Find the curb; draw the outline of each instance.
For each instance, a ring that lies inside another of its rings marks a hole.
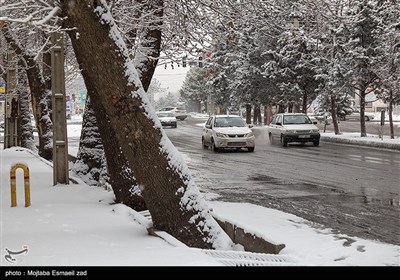
[[[328,142],[342,144],[354,145],[372,147],[376,148],[380,148],[396,150],[400,151],[400,143],[389,143],[381,142],[369,141],[365,141],[354,139],[347,139],[335,137],[331,137],[323,135],[321,135],[321,140],[324,142]]]

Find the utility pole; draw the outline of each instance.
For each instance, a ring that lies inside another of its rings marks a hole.
[[[64,54],[63,33],[55,32],[51,34],[52,47],[51,56],[51,63],[52,71],[51,69],[52,81],[52,110],[53,132],[53,184],[69,184],[68,155],[67,129],[66,116],[66,100],[65,83],[64,60]]]
[[[18,125],[19,107],[19,103],[18,96],[16,91],[17,85],[17,59],[14,51],[8,48],[7,55],[7,68],[6,87],[5,110],[5,117],[4,140],[4,149],[8,148],[18,146]]]

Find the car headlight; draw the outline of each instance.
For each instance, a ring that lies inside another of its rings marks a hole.
[[[296,130],[287,130],[286,133],[296,133]]]
[[[221,133],[216,133],[216,136],[220,138],[228,138],[228,135]]]
[[[318,133],[319,131],[319,129],[314,129],[313,128],[312,133]]]
[[[246,138],[254,136],[254,133],[252,132],[245,134],[245,137],[248,137]]]

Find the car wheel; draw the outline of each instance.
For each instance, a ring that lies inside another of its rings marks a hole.
[[[271,133],[269,133],[269,140],[270,144],[273,144],[273,138]]]
[[[215,146],[214,140],[212,138],[211,144],[211,148],[213,152],[219,152],[219,148]]]
[[[315,146],[319,146],[320,142],[319,140],[315,140],[314,142],[313,140],[313,145]]]
[[[281,136],[281,143],[283,147],[287,147],[288,143],[288,141],[283,138],[285,137]]]
[[[248,152],[254,152],[255,148],[256,147],[248,147]]]
[[[204,138],[202,138],[202,145],[203,149],[208,149],[208,147],[205,143]]]

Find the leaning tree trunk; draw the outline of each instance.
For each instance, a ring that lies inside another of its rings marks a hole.
[[[96,107],[100,107],[94,112],[91,101],[88,94],[82,126],[82,132],[79,145],[78,158],[72,170],[90,185],[98,185],[106,188],[110,184],[115,196],[115,201],[126,205],[138,211],[146,210],[146,206],[131,170],[127,165],[126,160],[119,147],[115,132],[110,128],[108,117],[105,113],[99,102],[94,102]],[[96,101],[96,94],[91,92],[89,87],[90,96],[94,97],[93,100]],[[101,135],[99,130],[102,130]],[[108,170],[105,173],[104,169]]]
[[[131,169],[127,163],[127,159],[121,149],[118,142],[117,133],[110,124],[110,120],[100,100],[101,97],[97,94],[95,87],[93,87],[91,82],[87,82],[90,77],[86,76],[85,81],[88,90],[88,94],[91,98],[90,103],[94,110],[96,124],[99,130],[104,150],[109,178],[109,182],[112,187],[115,196],[116,202],[124,204],[138,211],[147,210],[145,202],[137,185],[138,185]]]
[[[35,119],[38,130],[39,138],[39,155],[48,160],[52,160],[53,135],[52,128],[52,123],[50,115],[51,111],[50,107],[51,101],[51,90],[47,88],[42,76],[41,71],[34,57],[26,53],[17,40],[13,37],[9,28],[8,24],[5,24],[3,28],[3,33],[6,40],[14,50],[16,54],[20,56],[24,61],[25,66],[32,98],[32,106]]]
[[[105,1],[74,0],[61,2],[65,23],[73,45],[75,53],[88,89],[95,89],[96,96],[109,117],[109,125],[112,131],[116,131],[119,146],[143,191],[143,196],[152,216],[154,226],[171,234],[189,246],[205,248],[228,248],[233,244],[212,217],[203,200],[185,163],[164,132],[158,119],[146,96],[133,63],[128,56],[128,51],[108,9]]]
[[[101,103],[94,104],[97,117],[103,135],[104,151],[106,155],[107,169],[109,177],[109,182],[115,194],[116,202],[121,202],[138,211],[146,210],[145,203],[131,169],[126,164],[126,159],[120,151],[119,147],[114,144],[118,142],[114,133],[110,133],[108,122],[108,117],[103,110]],[[147,1],[145,6],[142,0],[137,3],[143,6],[143,10],[140,14],[145,14],[147,19],[151,18],[152,25],[144,28],[135,29],[132,40],[133,41],[138,35],[140,38],[135,57],[135,66],[139,73],[140,78],[146,92],[147,91],[156,67],[160,53],[161,41],[161,27],[162,23],[163,9],[160,9],[162,1],[158,0]],[[97,165],[91,164],[91,154],[82,153],[78,157],[80,164],[84,162],[90,163],[83,170],[84,174],[95,168],[96,171],[103,164],[99,161]],[[91,121],[92,125],[97,128],[97,122],[95,117]],[[95,95],[94,89],[90,91]],[[130,45],[130,49],[134,46]]]

